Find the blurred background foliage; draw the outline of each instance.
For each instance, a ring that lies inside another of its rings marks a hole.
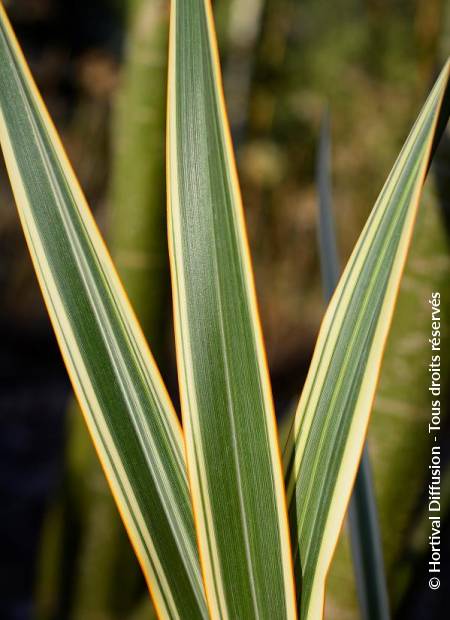
[[[332,4],[307,0],[216,0],[214,4],[227,100],[236,150],[278,417],[285,428],[302,386],[323,311],[316,233],[316,152],[321,119],[326,105],[331,112],[333,197],[340,255],[345,262],[437,72],[450,47],[450,4],[443,0],[336,0]],[[2,164],[0,171],[0,320],[1,340],[0,524],[6,541],[0,553],[0,618],[140,619],[153,617],[143,581],[70,390],[32,270]],[[169,2],[162,0],[14,0],[4,2],[31,68],[111,251],[174,401],[178,403],[173,344],[165,223],[165,96]],[[395,618],[436,618],[449,602],[447,592],[428,593],[426,585],[428,529],[424,521],[429,453],[427,421],[429,415],[428,372],[429,294],[441,290],[446,330],[449,324],[450,149],[447,136],[438,152],[427,187],[387,349],[369,435],[389,589]],[[330,620],[359,618],[348,540],[344,529],[329,579],[326,614]],[[445,514],[443,548],[450,548],[448,510]],[[449,460],[449,428],[446,422],[444,462]],[[443,351],[449,351],[449,331],[445,331]],[[448,385],[448,353],[443,366]]]

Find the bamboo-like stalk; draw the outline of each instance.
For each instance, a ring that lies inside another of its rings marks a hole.
[[[165,228],[165,187],[164,183],[165,123],[168,23],[168,4],[161,0],[135,0],[131,14],[126,64],[124,69],[122,85],[118,96],[114,130],[115,146],[113,165],[111,202],[112,212],[110,238],[114,259],[129,296],[153,351],[160,349],[161,326],[165,318],[163,310],[166,304],[166,279],[161,275],[167,271],[167,246]]]

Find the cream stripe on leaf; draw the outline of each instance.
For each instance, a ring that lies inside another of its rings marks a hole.
[[[358,465],[377,382],[384,347],[412,234],[421,191],[434,149],[448,120],[450,103],[449,80],[449,64],[447,62],[428,98],[379,197],[346,267],[323,320],[311,365],[285,452],[286,481],[292,539],[296,542],[294,557],[298,584],[300,615],[302,619],[315,620],[322,615],[326,576],[342,523]]]
[[[0,140],[23,228],[44,297],[69,374],[104,469],[161,618],[208,618],[196,545],[183,450],[181,430],[157,370],[62,147],[34,84],[3,9],[0,4]]]
[[[254,618],[271,620],[296,617],[292,564],[283,483],[271,394],[257,310],[240,195],[223,99],[219,64],[210,4],[204,0],[172,0],[169,67],[168,136],[168,183],[169,237],[178,365],[189,475],[201,560],[210,612],[213,618]]]

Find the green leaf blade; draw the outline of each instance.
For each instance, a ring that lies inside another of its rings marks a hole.
[[[348,519],[354,570],[361,613],[364,620],[375,620],[389,618],[389,604],[377,510],[372,478],[369,452],[366,444],[363,450],[348,510]],[[331,160],[331,136],[330,115],[328,109],[323,116],[317,162],[318,212],[318,230],[322,284],[326,301],[330,300],[339,280],[339,262],[332,205]]]
[[[189,474],[203,571],[211,615],[215,618],[279,618],[296,617],[288,531],[272,401],[257,311],[237,178],[222,97],[216,46],[209,3],[199,0],[172,2],[168,113],[169,231],[178,365]]]
[[[448,117],[447,108],[449,67],[447,63],[429,97],[378,199],[345,270],[323,321],[311,366],[298,408],[286,456],[288,497],[292,530],[298,541],[296,569],[301,580],[301,617],[314,619],[322,613],[325,580],[344,515],[362,448],[379,372],[383,350],[391,319],[413,228],[420,195],[433,146]]]
[[[206,618],[207,614],[195,543],[195,536],[185,468],[181,430],[158,372],[64,152],[27,68],[4,12],[0,7],[0,138],[21,221],[42,291],[68,371],[97,451],[131,540],[141,564],[160,617],[167,618]]]
[[[331,299],[339,279],[340,265],[337,248],[332,203],[331,170],[331,137],[330,114],[328,108],[323,115],[321,127],[316,166],[316,183],[318,194],[318,238],[321,278],[325,298],[327,302]]]

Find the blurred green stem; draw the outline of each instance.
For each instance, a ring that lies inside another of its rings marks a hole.
[[[168,33],[168,4],[161,0],[134,0],[130,23],[127,52],[117,104],[113,134],[114,155],[112,173],[110,241],[114,260],[136,313],[153,350],[161,350],[161,329],[165,316],[166,297],[167,249],[165,226],[165,187],[164,183],[166,82]]]

